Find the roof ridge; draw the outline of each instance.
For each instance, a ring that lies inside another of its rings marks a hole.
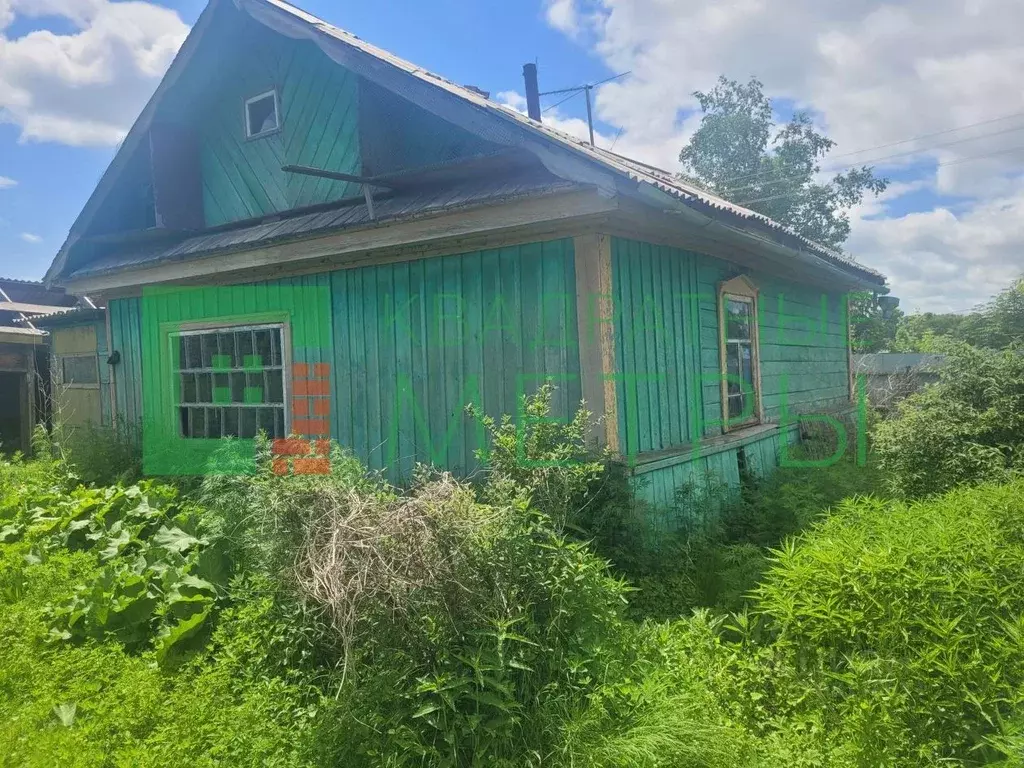
[[[747,220],[753,220],[777,232],[787,235],[818,256],[884,280],[881,273],[856,261],[846,253],[814,241],[783,223],[684,181],[668,171],[592,145],[588,142],[538,121],[504,104],[500,104],[373,44],[284,0],[234,0],[239,7],[270,6],[293,16],[314,27],[316,31],[397,68],[472,104],[498,114],[537,135],[559,143],[564,147],[580,153],[608,169],[628,177],[633,181],[645,183],[685,203],[692,199],[701,205]]]

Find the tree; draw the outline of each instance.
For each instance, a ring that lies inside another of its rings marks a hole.
[[[998,349],[1024,345],[1024,277],[1020,277],[1010,286],[1002,291],[983,307],[981,313],[985,319],[982,330],[986,338],[982,346]]]
[[[898,329],[904,316],[903,312],[897,308],[885,313],[877,302],[874,294],[870,292],[857,292],[850,295],[850,324],[852,348],[855,353],[875,353],[893,351]]]
[[[774,126],[772,102],[764,95],[762,82],[753,77],[745,85],[722,76],[711,92],[694,92],[704,114],[699,128],[679,156],[684,168],[682,177],[693,181],[730,200],[764,214],[821,244],[839,249],[850,233],[849,209],[860,202],[867,193],[880,194],[886,187],[889,180],[875,176],[872,168],[865,166],[837,174],[826,184],[816,180],[820,171],[819,161],[835,146],[833,141],[815,129],[808,112],[796,112],[787,124],[777,130]]]
[[[948,313],[940,314],[928,312],[900,317],[891,350],[901,352],[930,352],[949,339],[967,343],[974,347],[1000,350],[1015,347],[1024,347],[1024,278],[1020,278],[1011,285],[972,312],[961,314]]]

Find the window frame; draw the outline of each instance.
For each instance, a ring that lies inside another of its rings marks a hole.
[[[745,275],[740,275],[719,284],[718,294],[719,347],[720,369],[720,384],[723,433],[762,423],[764,419],[762,393],[759,330],[759,290],[756,284]],[[726,304],[729,299],[746,303],[751,306],[750,344],[751,350],[751,367],[754,401],[753,414],[742,422],[729,418],[728,380],[727,333],[728,326]]]
[[[243,118],[246,136],[247,141],[263,138],[272,135],[281,131],[282,124],[278,92],[275,87],[269,90],[254,96],[245,100],[243,107]],[[257,133],[253,133],[250,117],[249,106],[268,97],[271,97],[273,101],[276,124],[274,128]]]
[[[55,355],[58,363],[59,381],[61,386],[70,389],[87,389],[92,390],[99,389],[101,385],[99,362],[99,356],[91,352],[73,353]],[[64,361],[70,358],[90,358],[94,364],[96,375],[96,381],[93,383],[83,383],[67,382],[65,375]]]
[[[171,379],[172,397],[170,418],[174,425],[173,429],[176,439],[192,442],[205,440],[209,441],[225,439],[212,437],[192,437],[182,433],[180,408],[189,404],[182,402],[180,375],[181,367],[174,364],[177,357],[176,347],[181,336],[228,331],[237,331],[269,329],[279,329],[281,334],[282,402],[284,437],[291,435],[292,415],[291,400],[293,387],[292,378],[292,354],[290,325],[287,319],[276,315],[267,317],[237,318],[175,324],[166,337],[168,346],[167,350],[169,363],[168,370]],[[225,404],[212,404],[208,407],[233,407]],[[250,440],[254,438],[236,438]]]

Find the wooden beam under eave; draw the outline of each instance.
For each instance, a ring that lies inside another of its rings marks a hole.
[[[598,447],[607,448],[617,455],[620,451],[615,373],[616,369],[614,307],[611,265],[611,237],[604,234],[589,233],[574,237],[577,310],[582,393],[588,409],[601,420],[599,425],[592,426],[587,441]]]

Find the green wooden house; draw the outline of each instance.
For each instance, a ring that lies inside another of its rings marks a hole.
[[[470,402],[493,414],[516,413],[519,397],[551,379],[557,384],[556,410],[564,418],[584,402],[602,418],[592,438],[629,462],[647,499],[666,503],[680,483],[708,471],[735,485],[743,468],[761,472],[777,463],[780,449],[797,439],[801,422],[850,411],[852,395],[846,296],[851,289],[885,293],[884,277],[767,219],[641,163],[592,147],[396,57],[279,0],[212,0],[87,202],[46,279],[106,304],[113,422],[158,433],[177,455],[201,456],[223,436],[252,437],[260,428],[273,436],[331,437],[398,480],[421,461],[465,473],[474,470],[483,435],[463,409]]]

